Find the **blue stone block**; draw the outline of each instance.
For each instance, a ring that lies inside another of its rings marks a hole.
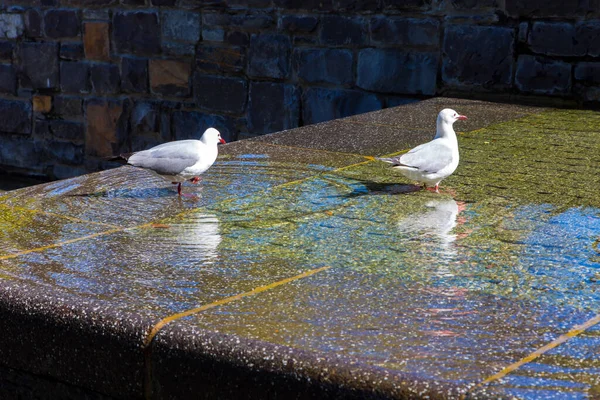
[[[201,27],[201,22],[200,13],[182,10],[164,10],[161,15],[162,19],[161,21],[163,37],[168,40],[192,42],[196,42],[200,39]]]
[[[345,85],[353,83],[353,55],[352,51],[345,49],[302,49],[295,53],[295,61],[298,77],[302,80],[309,83],[329,83],[337,85]]]
[[[415,94],[431,95],[435,93],[438,61],[438,54],[429,52],[413,53],[395,49],[379,49],[370,48],[359,51],[357,71],[357,86],[367,90],[384,93]]]
[[[248,107],[248,128],[250,133],[257,134],[264,134],[297,127],[299,123],[299,113],[300,97],[299,90],[293,85],[287,84],[264,82],[253,82],[250,86],[249,102]]]
[[[312,124],[372,111],[382,109],[383,105],[380,99],[374,94],[353,90],[336,90],[321,88],[310,88],[303,93],[302,100],[302,112],[304,124]]]
[[[288,36],[279,34],[259,34],[251,36],[249,60],[248,75],[254,77],[262,77],[283,79],[288,77],[290,70],[291,46],[291,40]]]

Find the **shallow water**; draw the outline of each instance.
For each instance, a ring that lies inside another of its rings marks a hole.
[[[456,174],[442,183],[442,194],[418,191],[382,163],[361,157],[258,144],[239,144],[243,151],[225,153],[199,184],[183,187],[194,198],[178,198],[171,184],[145,171],[127,167],[7,194],[0,199],[2,278],[21,279],[112,304],[119,309],[168,315],[246,291],[320,266],[332,267],[326,272],[191,318],[199,327],[247,336],[310,350],[346,355],[368,364],[452,382],[464,389],[523,357],[597,313],[600,296],[600,200],[597,189],[600,182],[600,115],[591,111],[553,111],[459,135],[462,161]],[[492,385],[506,394],[523,398],[586,397],[600,386],[600,335],[595,328]]]

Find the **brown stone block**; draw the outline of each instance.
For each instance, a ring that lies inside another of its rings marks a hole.
[[[36,112],[47,113],[51,111],[52,105],[52,98],[51,96],[39,95],[34,95],[32,99],[34,112]]]
[[[84,46],[86,58],[94,60],[107,60],[110,58],[109,51],[110,47],[109,40],[109,24],[106,22],[88,22],[84,24]]]
[[[122,112],[122,105],[117,102],[97,99],[87,102],[86,107],[86,137],[85,150],[88,155],[103,157],[111,156],[113,153],[113,144],[117,144],[117,125]]]
[[[150,60],[149,65],[150,84],[153,92],[165,95],[178,96],[187,96],[189,93],[189,87],[190,67],[189,63],[171,60],[154,59],[156,60]]]

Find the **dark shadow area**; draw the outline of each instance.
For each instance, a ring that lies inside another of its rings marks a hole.
[[[48,180],[39,179],[30,177],[11,174],[4,173],[0,173],[0,191],[8,191],[44,183],[48,182]]]

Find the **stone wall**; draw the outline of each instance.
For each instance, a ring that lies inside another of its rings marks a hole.
[[[3,170],[23,172],[53,178],[63,178],[103,167],[102,157],[122,151],[137,150],[169,140],[195,137],[209,125],[219,128],[229,141],[406,103],[414,99],[449,93],[461,96],[547,96],[592,105],[600,103],[600,0],[569,2],[554,0],[101,0],[0,0],[0,166]]]

